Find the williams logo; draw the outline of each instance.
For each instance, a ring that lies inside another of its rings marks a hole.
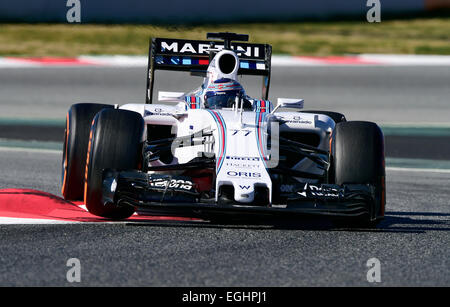
[[[239,185],[240,189],[245,190],[243,189],[248,190],[250,189],[250,186],[247,186]]]

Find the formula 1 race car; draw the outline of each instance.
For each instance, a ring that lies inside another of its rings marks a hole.
[[[84,199],[87,208],[92,214],[113,219],[125,219],[137,210],[162,215],[202,217],[259,215],[308,214],[333,216],[345,219],[351,225],[373,226],[384,217],[385,194],[384,138],[380,128],[374,123],[361,121],[347,121],[343,114],[327,111],[303,111],[303,99],[279,98],[275,107],[268,99],[271,69],[271,45],[243,43],[248,40],[248,35],[228,33],[208,33],[206,41],[154,38],[150,43],[146,103],[117,106],[85,103],[72,105],[67,115],[65,141],[62,166],[62,193],[65,199],[72,200]],[[185,71],[205,77],[201,86],[190,92],[158,92],[158,100],[163,104],[152,104],[155,70]],[[249,97],[238,80],[238,75],[251,75],[262,76],[262,99]]]

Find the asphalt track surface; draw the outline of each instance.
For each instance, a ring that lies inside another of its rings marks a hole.
[[[210,223],[158,221],[135,224],[0,225],[0,285],[71,285],[66,280],[68,258],[80,258],[82,270],[81,285],[219,286],[342,286],[347,285],[370,286],[366,279],[368,258],[377,257],[381,263],[381,285],[389,286],[420,285],[450,286],[450,241],[449,172],[387,169],[387,210],[385,220],[374,230],[336,228],[326,219],[303,219],[296,222],[283,223],[277,222],[260,225],[219,225]],[[275,79],[284,77],[274,69],[273,94],[280,93],[282,97],[295,92],[305,92],[306,102],[321,98],[313,107],[340,110],[352,119],[382,120],[386,122],[429,122],[433,120],[445,122],[450,114],[448,81],[450,76],[449,68],[392,67],[382,68],[303,68],[285,70],[287,83],[275,91]],[[126,69],[59,68],[55,69],[20,69],[0,71],[0,117],[56,118],[63,117],[71,103],[85,100],[114,103],[142,102],[145,70],[136,68]],[[0,188],[31,188],[60,195],[60,175],[61,153],[50,151],[31,151],[0,148]],[[407,113],[399,117],[393,116],[401,110]],[[426,108],[423,103],[426,97],[430,97]],[[166,83],[164,89],[173,89]]]
[[[262,225],[221,225],[206,223],[158,221],[140,224],[87,225],[0,225],[0,285],[71,285],[66,280],[66,260],[77,257],[81,262],[82,285],[221,286],[341,286],[345,285],[368,286],[366,261],[374,256],[381,261],[381,285],[389,286],[420,285],[450,285],[450,254],[448,186],[450,173],[403,171],[387,171],[387,213],[385,219],[376,230],[334,228],[329,221],[320,219],[304,219],[286,224],[278,223]],[[60,153],[0,150],[1,188],[25,187],[46,191],[59,195],[60,186]]]

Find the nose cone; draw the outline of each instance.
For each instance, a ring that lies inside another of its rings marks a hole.
[[[222,110],[214,112],[221,116],[221,121],[217,120],[217,128],[214,133],[215,145],[215,152],[217,160],[216,167],[217,174],[216,181],[216,202],[219,198],[220,187],[224,185],[228,186],[232,185],[234,189],[233,196],[235,201],[240,203],[247,204],[259,201],[260,192],[260,188],[267,189],[268,203],[271,203],[271,198],[272,182],[266,167],[265,162],[260,149],[262,141],[259,138],[267,135],[266,128],[259,123],[263,119],[255,112],[243,112],[239,114],[235,111],[231,110]],[[222,126],[221,122],[227,123]]]

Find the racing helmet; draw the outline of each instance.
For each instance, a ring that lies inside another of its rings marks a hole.
[[[235,103],[237,97],[241,98],[245,96],[245,92],[243,88],[237,81],[230,79],[226,78],[222,78],[215,81],[210,84],[207,88],[204,97],[204,103],[206,108],[215,109],[228,108],[232,107]]]

